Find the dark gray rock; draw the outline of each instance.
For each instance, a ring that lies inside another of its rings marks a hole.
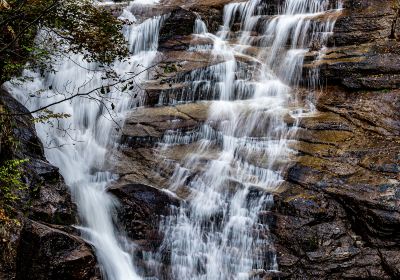
[[[84,241],[77,237],[66,233],[62,231],[40,223],[28,220],[21,232],[20,243],[18,251],[16,280],[42,279],[47,280],[53,279],[55,280],[100,279],[96,270],[96,260],[90,247]]]
[[[45,160],[43,147],[35,131],[32,117],[27,109],[13,98],[6,91],[0,90],[0,103],[9,112],[13,114],[8,117],[8,123],[12,128],[12,136],[17,145],[13,147],[5,147],[0,151],[1,160],[22,159],[28,160],[23,167],[23,180],[28,188],[18,191],[20,199],[13,202],[13,208],[15,209],[13,226],[8,228],[1,225],[2,236],[0,258],[7,260],[0,267],[0,276],[5,275],[6,279],[13,279],[16,274],[17,279],[94,279],[96,263],[91,247],[78,237],[78,232],[71,226],[78,222],[75,204],[71,201],[71,196],[58,169]]]
[[[130,184],[121,186],[114,187],[109,190],[113,195],[117,197],[120,202],[120,206],[118,209],[118,220],[130,238],[132,239],[145,250],[156,249],[160,244],[162,240],[162,234],[158,228],[162,217],[169,214],[172,206],[178,206],[179,200],[156,188],[141,184]]]

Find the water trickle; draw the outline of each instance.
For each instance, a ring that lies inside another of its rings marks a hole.
[[[125,112],[142,103],[143,95],[139,87],[131,88],[129,94],[120,89],[126,85],[122,84],[116,87],[111,87],[109,92],[102,97],[94,93],[49,107],[55,113],[65,113],[72,116],[55,122],[37,123],[36,128],[38,135],[46,147],[45,152],[47,159],[59,169],[71,191],[76,202],[82,223],[79,227],[84,238],[93,245],[104,279],[115,280],[127,280],[142,279],[135,273],[132,257],[134,249],[127,247],[126,237],[115,229],[112,216],[117,203],[112,196],[107,193],[107,186],[116,179],[114,175],[104,170],[108,154],[116,145],[118,138],[117,125],[123,125]],[[77,93],[86,93],[114,82],[104,77],[101,64],[85,62],[82,55],[68,54],[62,59],[55,61],[55,72],[46,73],[44,77],[35,72],[25,71],[24,75],[33,78],[22,83],[8,83],[4,86],[23,104],[31,111]],[[139,81],[145,79],[147,75],[146,69],[152,64],[157,52],[158,35],[163,17],[153,17],[139,24],[128,6],[120,16],[134,23],[124,28],[124,34],[129,42],[131,54],[127,61],[116,61],[112,67],[119,77],[128,77],[128,73],[142,73],[135,79]],[[150,4],[156,2],[139,0],[132,3],[136,5],[141,3]],[[31,97],[26,93],[38,92],[37,96]]]
[[[302,110],[290,110],[296,105],[295,90],[299,83],[305,54],[309,51],[310,45],[316,42],[323,47],[331,33],[340,5],[332,6],[331,1],[311,0],[288,0],[277,11],[277,15],[265,15],[268,4],[261,0],[247,1],[225,5],[223,25],[217,36],[205,32],[201,19],[196,20],[195,34],[213,41],[212,56],[215,64],[207,69],[196,70],[187,75],[177,78],[177,82],[190,84],[189,90],[174,95],[178,97],[168,103],[191,102],[201,99],[212,100],[207,121],[200,130],[189,134],[172,131],[165,135],[159,149],[165,149],[171,146],[198,142],[198,148],[181,163],[176,163],[175,171],[169,183],[169,190],[179,193],[179,189],[189,189],[191,194],[171,215],[163,220],[161,228],[165,238],[158,254],[147,254],[150,263],[160,262],[164,252],[170,254],[171,278],[180,280],[199,279],[215,280],[228,279],[260,279],[278,270],[275,251],[268,227],[268,212],[273,202],[272,194],[283,181],[282,174],[291,154],[288,145],[296,131],[296,127],[287,125],[284,120],[285,116]],[[156,271],[157,279],[165,279],[165,275]],[[203,51],[199,47],[190,50]],[[233,31],[239,25],[239,31]]]
[[[204,34],[208,32],[207,27],[204,21],[199,17],[198,18],[197,17],[195,21],[194,32],[196,34]]]

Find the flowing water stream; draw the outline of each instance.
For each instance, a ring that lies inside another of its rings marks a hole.
[[[111,87],[109,92],[103,97],[95,93],[50,107],[53,113],[70,114],[69,118],[59,119],[55,122],[36,123],[36,130],[45,147],[45,154],[49,162],[60,168],[60,172],[70,188],[77,206],[82,223],[79,227],[85,239],[93,245],[105,279],[114,280],[128,280],[140,279],[134,269],[131,248],[126,247],[125,237],[115,229],[112,216],[117,203],[106,191],[108,185],[117,178],[103,169],[109,150],[114,148],[119,135],[116,128],[123,123],[125,113],[135,107],[141,105],[141,96],[139,88],[132,89],[137,94],[137,98],[120,90],[125,85],[121,84],[117,87]],[[10,93],[31,111],[78,93],[85,93],[97,88],[105,87],[114,81],[105,78],[100,64],[86,62],[81,55],[68,54],[64,57],[55,59],[54,64],[55,71],[41,75],[35,72],[25,71],[23,76],[31,78],[24,82],[15,81],[4,84]],[[124,28],[124,34],[129,44],[131,55],[127,61],[113,63],[113,69],[121,78],[128,77],[127,73],[138,73],[144,71],[135,79],[139,81],[146,78],[146,68],[151,65],[157,54],[158,38],[162,17],[151,18],[141,23],[136,23],[136,18],[130,11],[130,6],[123,11],[121,17],[135,23]],[[138,0],[131,4],[152,4],[156,1]],[[42,37],[38,35],[38,45]]]
[[[174,213],[162,222],[161,231],[166,235],[160,252],[170,252],[172,279],[205,279],[210,280],[233,279],[258,279],[277,272],[278,268],[275,251],[265,216],[273,203],[272,193],[283,182],[282,173],[291,153],[288,143],[295,133],[297,125],[287,126],[285,116],[290,115],[296,119],[304,110],[296,108],[295,90],[300,80],[304,56],[311,44],[324,45],[332,31],[340,4],[322,0],[287,0],[279,9],[279,14],[273,16],[264,14],[268,7],[268,1],[252,0],[247,2],[232,3],[225,6],[223,25],[217,36],[207,33],[206,24],[198,17],[193,32],[214,42],[212,49],[193,47],[192,51],[211,51],[214,61],[223,61],[210,67],[208,71],[195,70],[182,81],[192,84],[187,92],[175,94],[181,98],[169,100],[171,104],[196,101],[200,94],[212,100],[208,118],[201,129],[193,135],[172,132],[166,135],[159,148],[166,149],[172,145],[186,144],[195,141],[200,142],[198,149],[187,156],[185,161],[177,166],[168,189],[175,191],[188,181],[191,195]],[[204,158],[213,153],[212,159],[204,163]],[[160,255],[148,257],[160,261]],[[156,278],[164,279],[160,272]],[[239,25],[239,31],[233,31]]]
[[[167,102],[175,103],[195,101],[198,92],[212,100],[207,121],[195,135],[166,134],[159,148],[164,149],[172,145],[188,143],[195,140],[199,142],[198,149],[187,155],[185,161],[178,165],[169,183],[170,190],[175,191],[187,180],[192,194],[186,201],[161,223],[161,230],[165,236],[159,253],[147,255],[147,261],[161,261],[161,252],[170,251],[171,278],[159,271],[154,272],[156,279],[205,279],[209,280],[261,278],[278,270],[275,251],[268,227],[268,212],[273,202],[272,194],[283,181],[283,171],[291,153],[288,144],[295,134],[296,126],[288,126],[284,120],[287,115],[297,118],[302,110],[296,109],[295,90],[299,82],[304,58],[310,45],[317,44],[323,46],[331,33],[340,4],[325,0],[285,0],[274,16],[267,14],[269,1],[252,0],[225,5],[223,25],[217,35],[208,34],[206,24],[198,17],[194,33],[214,42],[213,46],[201,48],[193,47],[192,51],[211,51],[214,61],[224,61],[208,68],[194,71],[182,79],[191,85],[190,90],[180,94],[180,98]],[[37,123],[36,128],[39,136],[45,145],[47,159],[59,168],[77,203],[82,223],[80,228],[85,239],[92,243],[105,278],[112,280],[127,280],[140,279],[134,269],[132,254],[125,237],[114,228],[112,213],[117,204],[105,189],[116,177],[103,169],[107,153],[115,147],[119,136],[115,122],[122,126],[125,112],[142,105],[141,94],[134,97],[113,88],[102,100],[90,95],[50,107],[53,112],[71,114],[69,118],[61,119],[54,123]],[[41,74],[27,71],[23,75],[31,77],[32,81],[6,84],[7,89],[23,104],[32,110],[62,99],[71,94],[90,91],[108,83],[98,64],[85,62],[82,55],[72,55],[54,62],[55,73]],[[124,32],[132,54],[127,61],[114,63],[113,69],[122,77],[128,72],[139,72],[151,65],[157,54],[158,34],[164,17],[154,17],[139,23],[127,7],[120,17],[137,23],[125,27]],[[132,4],[157,4],[158,1],[138,0]],[[211,159],[204,163],[204,157],[211,154]],[[139,78],[146,79],[146,70]],[[315,84],[316,75],[309,78]],[[29,97],[28,92],[39,92]]]

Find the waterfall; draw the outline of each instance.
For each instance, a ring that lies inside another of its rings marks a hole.
[[[203,36],[214,42],[211,52],[216,63],[207,69],[196,70],[176,80],[190,84],[189,91],[178,94],[176,99],[166,101],[170,104],[197,101],[196,96],[199,92],[208,100],[213,100],[209,112],[208,119],[200,130],[190,135],[171,132],[166,134],[158,149],[167,149],[173,145],[187,144],[195,141],[199,142],[198,149],[187,155],[185,160],[177,165],[168,187],[170,191],[176,192],[181,188],[190,188],[191,195],[177,208],[172,209],[173,213],[162,221],[160,230],[164,235],[163,243],[158,253],[146,255],[149,263],[161,263],[163,254],[170,254],[170,279],[161,272],[155,272],[157,279],[191,280],[196,279],[218,280],[225,279],[259,279],[278,272],[275,248],[268,226],[268,213],[273,203],[273,194],[283,181],[283,172],[292,152],[288,146],[296,131],[296,126],[288,126],[283,119],[290,114],[295,120],[303,110],[296,102],[295,92],[300,80],[304,56],[309,50],[310,45],[316,42],[323,47],[332,31],[340,3],[333,5],[328,0],[287,0],[278,10],[276,15],[264,15],[268,1],[252,0],[247,2],[232,3],[225,6],[222,27],[217,36],[206,32],[205,24],[197,18],[195,29],[196,36]],[[253,66],[250,74],[243,60],[250,62]],[[240,32],[231,31],[239,22]],[[160,104],[166,103],[165,96],[160,96]],[[191,48],[192,51],[207,51],[207,49]],[[205,164],[204,158],[210,158]],[[258,30],[258,36],[253,35]]]
[[[167,149],[172,146],[197,142],[197,148],[187,155],[184,161],[178,163],[168,184],[169,191],[178,193],[181,188],[190,189],[190,195],[161,222],[160,230],[165,237],[158,252],[143,252],[145,261],[151,264],[163,263],[168,258],[168,274],[154,265],[155,279],[201,280],[261,279],[279,272],[275,248],[268,224],[274,193],[284,181],[284,171],[293,152],[288,145],[295,138],[296,126],[285,123],[286,116],[296,119],[308,110],[312,110],[312,104],[298,104],[296,94],[301,78],[304,58],[311,48],[320,53],[333,29],[341,5],[328,0],[287,0],[270,16],[267,0],[251,0],[227,4],[224,9],[223,23],[217,35],[208,33],[206,24],[198,17],[195,22],[194,35],[214,43],[200,47],[192,46],[188,51],[211,52],[210,67],[176,75],[176,81],[190,86],[171,97],[161,94],[159,105],[211,100],[207,119],[199,130],[188,134],[170,131],[165,134],[157,149]],[[30,79],[8,82],[3,86],[31,111],[78,93],[84,93],[103,88],[108,90],[101,95],[90,94],[51,106],[51,112],[71,115],[53,122],[37,122],[36,127],[38,135],[44,144],[47,160],[59,168],[76,201],[82,224],[78,226],[84,238],[93,245],[104,278],[111,280],[129,280],[140,279],[134,268],[132,256],[135,249],[123,234],[114,227],[113,214],[118,203],[107,191],[107,186],[117,178],[108,171],[108,154],[117,147],[119,132],[127,112],[143,104],[144,94],[139,86],[125,84],[108,88],[112,79],[105,77],[102,65],[86,62],[82,55],[68,54],[61,58],[56,58],[53,66],[56,71],[43,74],[26,70],[23,75]],[[146,70],[156,60],[159,31],[164,19],[161,15],[138,22],[131,11],[133,6],[158,4],[159,0],[136,0],[122,12],[121,18],[134,22],[123,29],[131,54],[127,60],[114,62],[112,68],[120,78],[133,73],[141,73],[136,80],[146,80],[149,74]],[[310,85],[317,85],[318,72],[310,74]],[[129,93],[120,89],[128,86]]]
[[[107,187],[116,177],[104,168],[107,163],[107,155],[116,145],[118,138],[118,126],[123,125],[125,113],[137,105],[141,105],[143,97],[139,87],[131,86],[128,93],[123,91],[124,84],[113,87],[107,87],[113,81],[104,76],[103,67],[97,63],[89,63],[84,60],[83,55],[67,54],[62,58],[56,60],[53,66],[56,71],[43,74],[26,70],[23,75],[30,78],[21,82],[17,81],[9,82],[4,85],[10,93],[29,109],[34,110],[63,99],[77,93],[86,93],[96,88],[109,88],[109,92],[100,95],[95,93],[73,99],[69,101],[60,103],[49,108],[53,113],[70,114],[69,118],[63,118],[52,121],[36,123],[36,130],[45,147],[45,155],[49,162],[58,167],[72,193],[78,209],[82,224],[78,227],[81,231],[84,238],[93,245],[104,279],[115,280],[128,280],[140,279],[134,269],[132,257],[134,248],[127,247],[126,237],[115,229],[112,215],[118,202],[107,191]],[[119,77],[127,77],[128,73],[142,73],[135,79],[139,81],[147,78],[146,70],[156,57],[158,38],[162,17],[150,18],[139,24],[128,6],[120,16],[135,23],[127,26],[123,30],[131,51],[130,57],[125,61],[116,61],[112,67]],[[133,1],[133,4],[150,4],[157,1],[141,1]],[[40,42],[41,33],[37,37]]]

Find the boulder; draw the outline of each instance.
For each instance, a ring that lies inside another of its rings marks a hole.
[[[20,243],[18,250],[16,279],[19,280],[39,279],[48,280],[52,279],[57,280],[68,280],[85,279],[89,280],[100,279],[96,266],[96,260],[90,247],[81,239],[65,232],[31,220],[27,220],[21,232]]]
[[[72,202],[70,194],[58,169],[47,162],[44,156],[44,148],[36,133],[33,122],[33,119],[28,110],[5,91],[1,89],[0,96],[0,101],[9,111],[19,115],[11,116],[13,124],[13,137],[18,143],[18,148],[11,151],[2,151],[2,159],[11,159],[15,158],[27,160],[24,167],[23,179],[29,188],[19,193],[21,199],[18,203],[17,209],[26,212],[32,219],[55,224],[71,224],[77,222],[76,213],[76,207]]]
[[[23,180],[27,187],[18,192],[19,199],[13,202],[13,207],[15,211],[11,220],[0,224],[1,247],[0,258],[5,260],[0,266],[0,279],[3,273],[5,279],[54,279],[94,279],[96,262],[90,246],[80,239],[77,232],[72,226],[78,222],[76,207],[71,198],[68,188],[65,183],[57,168],[53,166],[45,159],[43,146],[36,134],[32,117],[27,109],[19,103],[4,90],[0,90],[0,104],[15,115],[7,117],[12,126],[12,137],[18,144],[16,148],[8,149],[3,144],[1,152],[1,160],[20,159],[28,160],[24,165]]]
[[[184,43],[180,43],[180,39],[184,36],[187,36],[193,33],[196,16],[193,12],[183,8],[179,7],[170,12],[167,18],[164,22],[160,31],[159,44],[159,50],[165,50],[169,49],[178,50],[182,50],[186,49],[190,46]],[[174,43],[172,44],[167,42],[172,40]]]
[[[162,232],[159,231],[159,227],[162,217],[166,216],[170,213],[172,205],[176,207],[179,205],[179,201],[176,197],[171,195],[167,192],[158,189],[151,186],[140,184],[130,184],[122,186],[113,187],[108,190],[117,197],[120,203],[120,207],[118,209],[118,220],[124,230],[132,240],[133,240],[145,250],[154,250],[162,243]]]
[[[183,133],[197,130],[207,118],[208,107],[209,107],[208,103],[193,103],[181,105],[164,107],[144,108],[134,111],[128,116],[123,129],[121,142],[129,147],[152,146],[163,139],[161,138],[169,131],[175,130]]]

